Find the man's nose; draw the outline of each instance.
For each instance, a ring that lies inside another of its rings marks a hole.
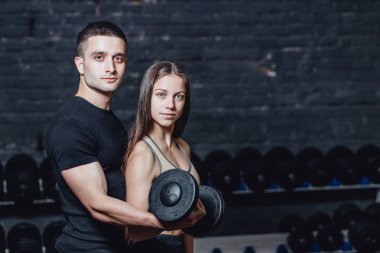
[[[115,65],[113,59],[111,58],[112,59],[107,59],[106,62],[106,72],[114,73],[115,71]]]

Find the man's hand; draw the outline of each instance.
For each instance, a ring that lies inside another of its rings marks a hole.
[[[206,211],[204,206],[200,199],[198,200],[192,212],[185,218],[179,221],[173,223],[163,222],[162,222],[165,228],[165,230],[175,230],[182,229],[193,226],[194,225],[199,221],[206,215]]]

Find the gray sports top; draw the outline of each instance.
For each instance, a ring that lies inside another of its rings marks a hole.
[[[165,171],[176,168],[179,169],[166,157],[158,146],[153,140],[153,139],[148,136],[144,136],[143,140],[153,153],[159,164],[160,170],[160,174]],[[184,155],[189,164],[188,169],[187,167],[187,172],[190,173],[193,167],[194,167],[190,159],[182,147],[178,144],[176,140],[174,138],[174,142]]]

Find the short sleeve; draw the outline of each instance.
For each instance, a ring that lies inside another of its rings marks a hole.
[[[67,119],[59,122],[50,128],[47,135],[45,144],[48,155],[55,163],[59,171],[75,167],[97,161],[97,138],[94,130],[89,128],[82,122],[75,120],[67,120]]]

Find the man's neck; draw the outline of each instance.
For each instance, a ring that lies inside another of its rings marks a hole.
[[[76,94],[76,96],[82,97],[84,99],[95,106],[105,110],[109,110],[110,108],[113,93],[109,92],[111,93],[106,94],[90,88],[81,81],[79,85],[79,88]]]

